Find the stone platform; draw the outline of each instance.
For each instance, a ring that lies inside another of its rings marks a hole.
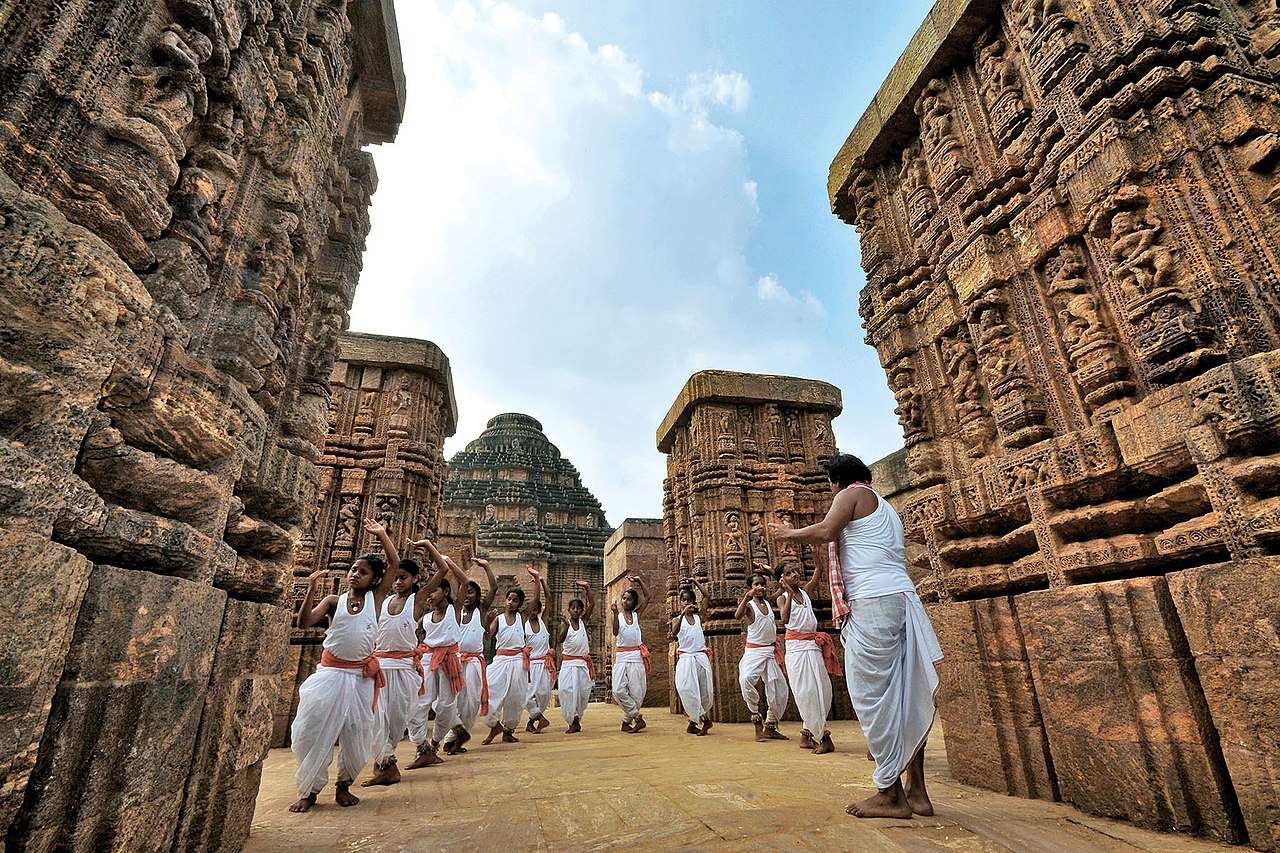
[[[273,750],[267,758],[247,851],[400,851],[468,850],[537,851],[555,849],[657,851],[683,850],[962,851],[1050,851],[1061,853],[1200,851],[1239,849],[1091,816],[1065,805],[1005,796],[958,784],[948,775],[941,736],[936,735],[927,748],[926,772],[938,815],[929,819],[861,821],[844,815],[844,805],[871,793],[870,767],[857,723],[836,722],[832,729],[838,752],[821,758],[796,748],[796,741],[755,744],[748,724],[717,724],[706,739],[683,734],[684,718],[653,711],[648,730],[637,737],[619,733],[620,712],[614,705],[592,704],[581,736],[564,736],[558,713],[550,715],[556,725],[540,736],[520,734],[521,744],[478,746],[441,766],[405,773],[405,781],[388,789],[356,789],[364,802],[349,810],[335,806],[330,786],[310,814],[294,816],[286,808],[295,798],[293,757],[286,749]],[[398,754],[402,765],[413,755],[407,740]],[[795,736],[798,727],[784,724],[784,731]]]

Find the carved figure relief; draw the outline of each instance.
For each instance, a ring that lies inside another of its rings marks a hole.
[[[938,186],[943,189],[950,187],[956,180],[969,174],[972,170],[972,164],[956,126],[955,106],[942,79],[934,79],[928,83],[916,103],[915,110],[921,121],[921,136],[932,174],[938,176]]]

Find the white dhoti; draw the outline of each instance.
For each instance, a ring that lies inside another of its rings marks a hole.
[[[529,680],[523,664],[523,657],[519,655],[497,655],[488,666],[489,712],[484,722],[491,727],[501,724],[507,731],[512,731],[518,723],[527,698]]]
[[[786,640],[785,661],[791,689],[805,730],[816,740],[820,740],[827,732],[827,723],[832,703],[832,685],[824,660],[823,653],[816,642],[809,640]]]
[[[876,765],[872,778],[879,789],[889,788],[896,782],[931,729],[935,711],[935,694],[939,681],[934,663],[942,658],[940,646],[918,595],[912,591],[850,601],[852,611],[840,634],[845,652],[845,673],[851,700]]]
[[[373,708],[374,680],[363,676],[360,670],[321,666],[299,687],[299,704],[291,729],[291,747],[298,764],[296,779],[300,799],[318,793],[328,782],[328,767],[332,763],[334,742],[339,744],[338,767],[338,782],[352,782],[369,761],[377,738]]]
[[[405,734],[410,720],[419,703],[419,691],[423,684],[422,676],[412,668],[411,661],[405,661],[405,666],[400,666],[397,659],[382,659],[381,667],[386,679],[386,685],[380,692],[375,717],[376,742],[373,757],[374,762],[380,765],[395,755],[396,747]]]
[[[612,691],[616,702],[623,711],[623,723],[630,723],[640,715],[647,687],[647,673],[638,653],[628,653],[636,656],[637,660],[624,660],[621,655],[615,661],[612,672]]]
[[[419,699],[408,725],[410,740],[415,744],[421,744],[427,740],[429,732],[429,712],[435,711],[434,727],[430,731],[431,740],[442,741],[452,727],[458,722],[457,705],[457,698],[444,666],[434,670],[427,668],[425,675],[425,693]]]
[[[714,699],[711,664],[709,656],[705,652],[679,653],[676,668],[676,688],[686,715],[693,721],[699,721],[710,712]]]
[[[472,657],[462,661],[463,670],[464,688],[457,696],[457,708],[458,720],[463,728],[470,731],[474,726],[481,707],[483,693],[486,685],[484,661]],[[447,739],[451,741],[455,737],[451,734]]]
[[[552,679],[549,671],[543,661],[536,660],[531,661],[529,673],[529,684],[526,695],[525,708],[532,718],[542,714],[550,706],[552,691]]]
[[[564,661],[559,671],[559,701],[563,718],[568,725],[576,719],[580,720],[585,713],[594,682],[585,661]]]
[[[777,723],[785,712],[790,693],[786,678],[774,655],[773,647],[746,648],[739,664],[739,684],[742,695],[752,716],[759,716],[760,695],[756,685],[760,681],[764,681],[764,692],[767,705],[767,722]]]

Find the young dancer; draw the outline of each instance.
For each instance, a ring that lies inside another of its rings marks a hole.
[[[734,617],[743,621],[746,627],[744,651],[739,666],[739,683],[742,695],[752,715],[757,743],[772,739],[786,740],[790,739],[778,731],[778,722],[786,707],[789,697],[789,690],[782,666],[784,651],[778,643],[774,613],[767,596],[769,577],[760,571],[755,571],[750,578],[750,585],[741,598]],[[760,696],[756,684],[763,680],[765,697],[767,701],[767,715],[763,719],[759,711]]]
[[[376,733],[374,722],[380,688],[386,682],[374,653],[379,615],[399,568],[399,554],[383,526],[372,519],[364,520],[364,529],[379,539],[387,558],[371,553],[359,556],[348,570],[348,593],[326,596],[317,604],[312,604],[321,581],[329,575],[326,569],[313,572],[298,618],[299,627],[310,628],[327,618],[331,621],[325,635],[320,666],[299,688],[299,704],[291,730],[292,750],[298,762],[296,780],[300,796],[289,811],[306,812],[315,804],[318,793],[326,785],[335,741],[340,745],[335,801],[342,806],[353,806],[361,801],[348,790],[374,751]]]
[[[504,612],[491,614],[488,629],[495,639],[495,656],[488,668],[488,685],[490,700],[490,709],[484,720],[491,730],[481,745],[488,745],[501,733],[503,743],[519,742],[513,733],[527,698],[530,662],[525,648],[528,644],[526,619],[523,610],[526,596],[523,589],[517,586],[507,592]],[[540,574],[529,566],[526,570],[534,581],[536,602],[541,598]]]
[[[550,705],[553,685],[558,675],[555,664],[554,643],[551,626],[542,616],[544,602],[550,600],[550,593],[545,578],[539,577],[541,596],[530,606],[530,613],[527,623],[527,643],[529,659],[529,676],[530,682],[525,707],[529,714],[526,732],[539,734],[551,724],[544,712]]]
[[[496,580],[488,561],[473,556],[470,561],[480,567],[487,577],[488,589],[486,593],[476,581],[468,580],[461,614],[459,647],[463,670],[464,687],[457,700],[459,722],[445,738],[445,755],[463,754],[467,751],[464,744],[469,740],[478,715],[487,715],[489,711],[489,699],[487,681],[487,665],[484,653],[484,635],[496,591]]]
[[[816,564],[813,575],[803,588],[799,588],[800,572],[795,563],[774,569],[782,587],[778,600],[780,615],[786,626],[786,669],[803,725],[800,746],[812,750],[814,754],[826,754],[835,750],[826,724],[832,702],[832,686],[830,675],[839,673],[839,666],[831,637],[819,630],[811,599],[818,586],[819,571]]]
[[[439,552],[431,541],[425,539],[414,543],[427,548],[437,569],[438,581],[433,577],[434,588],[427,594],[428,610],[420,622],[423,634],[420,650],[429,663],[425,668],[424,691],[409,721],[409,738],[417,747],[416,757],[405,769],[411,770],[443,763],[438,753],[441,740],[457,723],[456,695],[464,688],[458,643],[460,635],[458,616],[462,601],[454,602],[453,589],[462,589],[466,581],[465,575]],[[429,732],[429,715],[433,710],[435,714],[434,726]]]
[[[710,656],[702,626],[708,611],[709,591],[696,577],[682,578],[679,600],[682,610],[673,619],[670,627],[672,639],[678,641],[676,672],[677,691],[689,721],[686,733],[701,736],[707,735],[712,725],[709,714],[714,698]],[[701,593],[701,604],[697,601]]]
[[[420,564],[411,557],[401,560],[392,586],[393,595],[386,599],[377,628],[375,654],[387,681],[375,715],[376,742],[374,756],[374,775],[362,783],[362,787],[397,784],[401,778],[396,759],[395,750],[424,691],[424,674],[417,634],[418,623],[426,612],[429,590],[419,590]],[[437,587],[443,575],[432,578],[432,583]]]
[[[635,585],[624,591],[621,596],[622,610],[620,614],[617,603],[611,603],[612,622],[616,643],[612,683],[612,692],[624,715],[621,730],[628,733],[636,733],[647,727],[641,711],[647,687],[647,675],[651,667],[649,650],[642,640],[640,618],[651,599],[646,584],[641,576],[629,576],[630,582]]]
[[[594,604],[589,582],[579,579],[574,585],[584,593],[585,602],[579,598],[572,598],[568,605],[568,615],[562,615],[558,640],[561,648],[561,664],[559,674],[559,697],[562,714],[568,726],[565,734],[581,732],[581,719],[585,712],[596,677],[594,662],[591,656],[587,625],[594,609]]]

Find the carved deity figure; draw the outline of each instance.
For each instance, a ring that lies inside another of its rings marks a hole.
[[[958,335],[946,342],[944,355],[947,371],[953,380],[953,399],[963,409],[970,409],[980,402],[981,394],[978,372],[978,364],[976,355],[967,341]]]
[[[813,419],[813,433],[815,438],[815,442],[819,447],[824,448],[832,446],[833,442],[831,432],[825,417],[821,415],[816,415]]]
[[[979,79],[981,93],[991,102],[1010,92],[1020,92],[1022,87],[1017,66],[1013,57],[1014,52],[1002,36],[997,34],[991,41],[980,49],[977,63],[981,73]]]
[[[1028,41],[1043,29],[1056,29],[1072,23],[1063,10],[1061,0],[1027,0],[1023,7],[1018,19],[1023,39]]]
[[[1100,303],[1092,291],[1092,282],[1087,278],[1085,262],[1078,247],[1069,244],[1062,249],[1060,256],[1061,263],[1048,285],[1049,294],[1057,298],[1058,316],[1063,328],[1063,339],[1069,349],[1074,349],[1099,340],[1109,338],[1101,313]]]
[[[210,260],[209,241],[211,233],[216,230],[220,195],[219,183],[214,175],[204,169],[192,166],[184,169],[170,200],[173,211],[171,229],[173,233],[186,239],[206,260]]]
[[[357,528],[358,514],[358,499],[353,496],[347,496],[342,499],[338,517],[338,526],[334,541],[334,545],[353,545]]]
[[[733,431],[733,419],[732,415],[729,411],[725,410],[719,413],[719,421],[720,435],[732,435]]]
[[[738,513],[729,511],[726,515],[725,552],[729,556],[743,553],[740,520]]]
[[[1116,262],[1121,285],[1128,291],[1136,291],[1137,295],[1144,295],[1171,285],[1176,271],[1177,257],[1175,251],[1157,242],[1164,226],[1155,209],[1148,209],[1145,218],[1140,217],[1136,211],[1122,210],[1114,214],[1111,223],[1111,253]]]
[[[762,518],[757,514],[753,514],[749,516],[749,528],[748,540],[753,558],[758,559],[763,557],[767,558],[767,551],[765,543]]]
[[[953,116],[954,106],[942,80],[937,78],[926,85],[915,106],[915,111],[921,121],[921,136],[929,145],[932,150],[938,152],[945,152],[961,145],[956,130]]]
[[[899,171],[899,177],[904,193],[909,194],[921,189],[927,189],[931,187],[927,164],[916,147],[908,147],[903,150],[901,167]]]
[[[492,504],[488,504],[485,508],[484,516],[483,520],[486,522],[494,522],[496,519],[496,507]]]
[[[766,416],[770,440],[782,441],[782,424],[781,417],[778,411],[775,407],[769,407]]]
[[[526,510],[525,517],[525,523],[528,525],[537,525],[538,511],[536,506],[534,507],[530,507]]]
[[[899,415],[899,422],[904,430],[904,434],[909,436],[924,429],[924,418],[915,381],[915,370],[908,365],[901,363],[890,375],[890,385],[898,404],[894,411]]]

